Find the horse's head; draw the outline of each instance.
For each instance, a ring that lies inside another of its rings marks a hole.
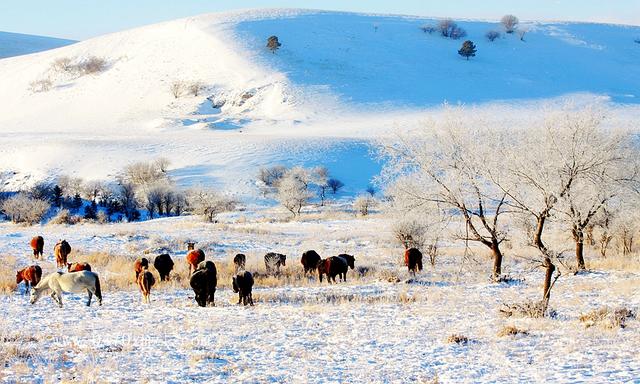
[[[33,304],[40,298],[41,292],[42,291],[37,290],[36,287],[32,287],[31,289],[30,296],[30,303]]]
[[[280,255],[280,260],[279,260],[281,265],[284,266],[286,266],[286,255]]]
[[[16,284],[18,284],[23,280],[22,275],[22,271],[17,271],[16,274]]]
[[[72,263],[67,263],[67,270],[70,272],[71,271]]]

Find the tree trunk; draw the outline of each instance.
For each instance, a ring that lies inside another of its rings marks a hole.
[[[550,298],[551,282],[553,274],[555,271],[555,265],[552,263],[550,258],[546,257],[543,264],[546,270],[543,288],[543,299],[545,310],[545,312]]]
[[[494,281],[498,281],[500,279],[501,275],[501,267],[503,256],[499,248],[499,243],[498,245],[497,241],[493,241],[491,248],[494,263],[493,266],[493,279]]]
[[[575,242],[575,253],[577,265],[578,270],[586,270],[585,264],[584,257],[584,234],[582,229],[578,226],[574,226],[573,231],[573,235]]]

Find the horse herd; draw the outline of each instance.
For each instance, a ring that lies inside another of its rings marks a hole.
[[[67,257],[72,250],[67,240],[62,240],[54,245],[54,253],[58,268],[67,268],[67,273],[59,271],[43,277],[41,266],[33,265],[16,272],[16,285],[23,281],[27,290],[31,287],[31,304],[35,303],[45,291],[50,290],[52,299],[62,308],[62,292],[88,292],[88,307],[94,294],[98,300],[98,304],[103,304],[99,277],[87,262],[67,263]],[[195,300],[200,307],[215,306],[215,293],[217,285],[217,271],[215,263],[210,260],[205,260],[205,252],[201,249],[190,249],[184,259],[189,266],[189,283],[195,294]],[[300,261],[304,269],[305,276],[316,271],[321,283],[325,274],[329,283],[336,282],[336,276],[345,283],[348,268],[355,269],[355,257],[348,254],[342,254],[324,259],[314,250],[308,250],[302,254]],[[252,290],[254,283],[254,275],[245,269],[246,255],[239,253],[233,258],[234,272],[232,279],[232,286],[234,293],[238,293],[238,304],[253,305]],[[142,294],[142,301],[149,304],[151,291],[156,282],[154,276],[149,270],[149,259],[143,257],[135,260],[133,267],[136,282]],[[170,274],[174,267],[174,262],[169,254],[161,254],[154,258],[153,265],[162,281],[170,280]],[[281,267],[286,265],[286,255],[278,253],[270,252],[263,256],[267,274],[279,275]],[[416,248],[408,248],[404,254],[404,262],[411,274],[422,270],[422,253]],[[43,254],[44,240],[42,236],[32,238],[30,243],[35,258],[41,258]]]

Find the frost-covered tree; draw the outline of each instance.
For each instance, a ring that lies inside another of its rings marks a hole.
[[[486,38],[491,42],[492,42],[500,37],[500,32],[493,30],[489,30],[485,35]]]
[[[41,221],[51,206],[48,201],[44,199],[38,199],[30,197],[27,193],[20,193],[11,197],[10,197],[0,203],[0,211],[6,215],[12,222],[17,223],[35,224]]]
[[[368,216],[370,209],[374,206],[376,202],[374,198],[370,195],[361,195],[356,198],[353,203],[353,209],[358,213],[363,216]]]
[[[484,246],[491,252],[493,260],[492,277],[497,280],[501,277],[503,254],[500,246],[506,238],[506,227],[500,219],[506,210],[506,194],[489,177],[489,170],[499,165],[487,160],[493,156],[490,146],[485,145],[486,141],[494,139],[494,134],[490,129],[465,121],[460,110],[450,109],[443,120],[430,122],[417,134],[401,138],[384,144],[382,149],[388,160],[383,176],[392,183],[388,191],[390,197],[399,211],[418,216],[437,209],[443,214],[453,212],[456,219],[460,220],[466,230],[457,236],[461,240],[476,242]]]
[[[458,51],[458,54],[464,57],[469,61],[469,57],[475,57],[476,55],[477,50],[475,45],[472,41],[468,40],[466,40]]]
[[[294,167],[286,172],[277,185],[276,199],[294,216],[299,216],[303,207],[308,203],[312,196],[312,194],[309,188],[312,182],[312,174],[306,169],[299,167]]]
[[[517,17],[509,14],[502,17],[501,22],[505,29],[506,33],[510,34],[514,32],[517,25],[518,25],[519,21]]]
[[[321,200],[321,206],[324,206],[326,198],[326,193],[329,188],[328,182],[329,178],[329,170],[325,167],[317,167],[312,170],[313,174],[314,182],[318,189],[318,195]]]
[[[221,194],[215,190],[199,187],[188,191],[187,198],[190,213],[200,216],[207,222],[213,222],[218,214],[234,210],[236,206],[236,202],[232,199]]]

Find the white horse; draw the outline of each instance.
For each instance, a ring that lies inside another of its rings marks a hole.
[[[90,306],[92,297],[94,293],[98,300],[99,305],[102,305],[102,297],[99,278],[96,273],[88,271],[70,272],[69,273],[55,272],[45,277],[35,286],[31,290],[31,297],[30,301],[32,305],[39,299],[44,291],[51,290],[51,296],[62,308],[62,292],[68,292],[79,293],[85,291],[88,293],[88,300],[86,305]]]

